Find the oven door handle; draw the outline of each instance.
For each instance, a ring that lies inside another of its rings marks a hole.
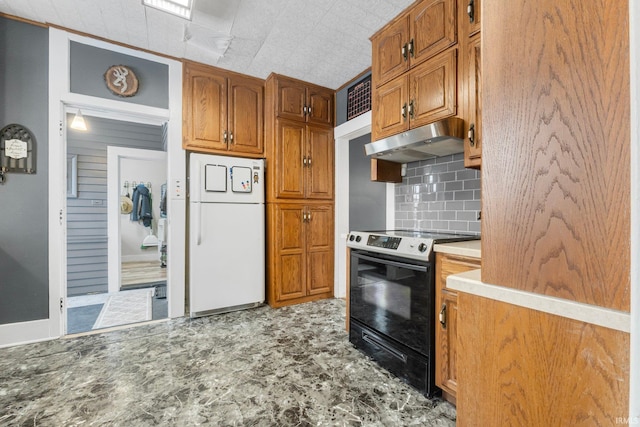
[[[428,272],[428,266],[410,264],[371,256],[352,252],[352,256],[365,260],[386,265],[389,265],[407,269],[423,272]]]
[[[373,336],[364,331],[362,333],[362,339],[370,344],[374,345],[386,351],[406,364],[407,360],[407,355],[402,353],[399,351],[389,346],[377,339]]]

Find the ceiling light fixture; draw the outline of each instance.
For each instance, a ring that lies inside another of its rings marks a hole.
[[[73,129],[83,131],[87,131],[87,127],[83,117],[80,109],[79,108],[70,126]]]
[[[142,4],[146,6],[150,7],[172,14],[184,19],[191,20],[192,14],[193,4],[193,0],[142,0]]]

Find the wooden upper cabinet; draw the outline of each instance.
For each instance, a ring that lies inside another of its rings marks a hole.
[[[264,133],[264,85],[262,80],[223,72],[212,67],[187,62],[184,67],[183,96],[183,148],[190,150],[225,154],[233,152],[259,156],[263,155]]]
[[[376,140],[457,114],[457,49],[450,49],[427,61],[403,75],[374,90],[372,109],[372,140]]]
[[[227,144],[223,136],[227,126],[227,82],[225,77],[211,72],[208,68],[189,64],[185,64],[184,79],[184,93],[183,106],[184,110],[183,129],[183,149],[227,150]]]
[[[410,16],[411,25],[410,28],[411,33],[410,46],[410,58],[413,66],[429,58],[453,45],[457,42],[457,37],[456,0],[424,0],[411,9]]]
[[[311,123],[333,125],[334,97],[334,92],[329,89],[313,85],[294,79],[274,74],[276,103],[276,109],[275,113],[279,117]]]
[[[408,70],[409,66],[407,45],[409,37],[409,18],[404,15],[394,21],[371,38],[372,46],[372,79],[377,87],[398,76]]]
[[[228,139],[231,150],[237,152],[263,154],[264,132],[264,87],[263,82],[248,78],[234,77],[228,79],[228,124],[229,134]]]
[[[410,127],[412,128],[433,122],[437,120],[455,115],[457,111],[457,49],[451,49],[420,65],[409,73],[410,83],[410,92],[409,111]]]
[[[408,70],[453,45],[457,42],[456,0],[424,0],[408,9],[372,37],[372,78],[376,88],[402,74]]]
[[[464,70],[466,74],[466,87],[467,93],[465,97],[466,103],[464,109],[466,132],[464,144],[465,156],[465,167],[470,167],[479,168],[481,165],[482,141],[482,129],[481,116],[482,108],[481,85],[481,43],[480,34],[476,34],[470,41],[467,47]]]

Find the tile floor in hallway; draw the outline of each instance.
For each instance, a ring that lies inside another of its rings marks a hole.
[[[276,309],[265,306],[250,310],[194,319],[183,318],[111,332],[0,349],[0,425],[71,426],[81,425],[138,426],[176,426],[199,425],[226,426],[405,426],[455,426],[455,407],[439,399],[429,400],[376,365],[350,345],[344,326],[345,302],[333,299]]]

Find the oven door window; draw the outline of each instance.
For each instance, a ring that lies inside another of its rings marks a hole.
[[[352,251],[350,290],[350,312],[352,317],[365,325],[426,355],[429,342],[428,328],[431,326],[429,304],[433,304],[433,290],[430,265],[397,258],[381,257],[368,253]]]

